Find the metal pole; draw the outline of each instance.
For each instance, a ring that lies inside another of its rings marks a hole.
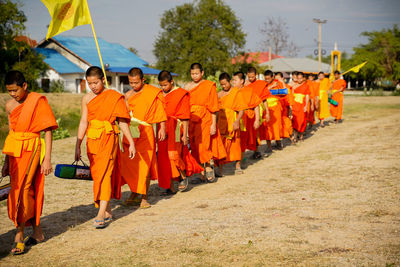
[[[322,67],[321,68],[322,62],[322,24],[326,23],[327,21],[328,20],[315,19],[314,17],[313,22],[318,23],[318,61],[319,71],[321,71]]]

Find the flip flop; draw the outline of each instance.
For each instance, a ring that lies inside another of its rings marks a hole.
[[[187,190],[189,184],[187,176],[185,179],[181,179],[180,184],[179,182],[178,190],[181,192],[183,192]]]
[[[136,198],[134,199],[127,199],[121,203],[125,206],[135,206],[140,205],[141,201],[140,199]]]
[[[254,160],[257,160],[262,158],[262,156],[260,152],[254,152],[254,153],[251,158]]]
[[[14,242],[12,250],[15,249],[15,251],[11,251],[11,254],[14,255],[20,255],[25,253],[25,244],[22,242]],[[20,251],[17,251],[18,250]]]
[[[234,173],[236,174],[234,175],[239,175],[244,173],[245,172],[241,169],[235,169]]]
[[[107,225],[104,219],[102,220],[96,220],[95,218],[93,226],[97,229],[105,229],[103,228],[107,227]],[[104,223],[102,224],[97,224],[99,223]]]
[[[148,203],[143,205],[141,203],[139,209],[147,209],[151,207],[152,206]]]
[[[212,171],[205,172],[207,181],[208,183],[212,183],[216,182],[217,179],[213,168]]]
[[[104,220],[105,223],[108,224],[106,223],[111,223],[113,219],[113,218],[111,215],[110,217],[106,217]]]

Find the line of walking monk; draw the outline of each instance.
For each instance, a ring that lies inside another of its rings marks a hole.
[[[314,75],[305,76],[302,72],[293,72],[291,82],[286,85],[282,73],[264,72],[264,80],[257,80],[257,70],[252,67],[248,69],[247,76],[242,72],[235,72],[232,77],[224,72],[218,78],[222,89],[219,93],[215,83],[204,79],[204,72],[200,63],[193,63],[190,68],[191,81],[182,88],[177,87],[169,71],[161,71],[158,76],[160,88],[146,84],[141,69],[133,67],[128,74],[129,83],[132,89],[123,95],[116,91],[104,87],[105,78],[101,68],[94,66],[86,70],[86,79],[91,91],[82,97],[81,116],[75,150],[75,160],[81,159],[81,143],[87,136],[87,152],[93,184],[94,202],[99,211],[93,223],[95,228],[105,228],[112,220],[112,212],[109,202],[111,198],[121,199],[121,185],[128,184],[132,195],[124,201],[124,205],[138,205],[142,208],[149,208],[148,195],[151,179],[157,179],[160,187],[166,189],[165,193],[175,193],[174,180],[179,181],[179,191],[185,191],[188,186],[188,177],[200,172],[200,182],[216,182],[216,176],[223,176],[223,165],[234,161],[236,174],[243,173],[241,166],[245,150],[252,150],[252,159],[258,159],[272,151],[272,140],[278,149],[282,149],[281,139],[289,138],[292,143],[303,140],[307,125],[315,124],[315,112],[322,127],[325,121],[332,114],[337,122],[342,119],[343,95],[346,85],[337,71],[333,83],[322,73],[318,73],[318,80],[314,81]],[[23,74],[18,71],[9,71],[5,78],[6,89],[12,98],[6,103],[5,108],[8,115],[10,132],[5,141],[3,152],[6,156],[1,176],[11,176],[11,190],[8,197],[8,214],[17,229],[12,254],[16,255],[24,253],[25,247],[44,241],[44,236],[40,224],[43,202],[44,176],[51,173],[52,131],[59,127],[45,96],[28,90]],[[328,97],[329,93],[340,104],[329,108]],[[25,226],[33,226],[33,235],[24,238]],[[264,139],[267,143],[267,151],[261,151],[260,144]],[[44,143],[39,136],[44,131]]]

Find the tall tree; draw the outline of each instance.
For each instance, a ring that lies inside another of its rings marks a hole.
[[[368,80],[374,80],[382,78],[395,81],[400,79],[400,31],[397,25],[395,25],[390,29],[384,29],[380,31],[364,32],[361,35],[368,38],[368,42],[359,46],[354,48],[354,55],[353,53],[350,63],[354,66],[368,60],[368,63],[361,69],[360,74],[361,77]]]
[[[48,67],[43,61],[43,57],[35,53],[27,43],[23,42],[16,42],[15,37],[22,34],[25,29],[26,15],[19,9],[20,5],[9,0],[0,0],[0,90],[5,91],[4,83],[5,73],[12,69],[17,69],[22,71],[25,75],[30,89],[35,90],[39,89],[36,81],[39,77],[40,74],[44,74]]]
[[[273,54],[281,55],[284,53],[291,57],[297,56],[299,49],[292,40],[290,41],[288,30],[289,29],[287,23],[283,18],[279,17],[268,17],[259,30],[262,35],[264,36],[264,40],[262,40],[262,47],[265,51],[270,46]]]
[[[187,3],[166,11],[163,15],[160,23],[161,31],[155,43],[153,52],[157,59],[157,67],[161,69],[166,69],[180,74],[187,78],[189,65],[194,62],[198,62],[202,64],[207,74],[213,75],[218,70],[231,70],[231,59],[245,46],[245,34],[242,30],[240,22],[230,7],[221,0],[199,0],[192,3]]]

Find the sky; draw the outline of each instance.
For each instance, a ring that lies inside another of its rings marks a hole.
[[[390,28],[395,24],[400,25],[400,0],[394,0],[246,0],[224,0],[232,9],[241,22],[243,31],[247,34],[245,51],[268,51],[261,43],[264,38],[259,30],[268,17],[280,17],[286,21],[290,38],[300,49],[297,57],[304,57],[312,54],[317,47],[318,31],[317,24],[312,22],[313,18],[326,19],[327,23],[322,25],[322,47],[329,54],[337,41],[339,50],[351,53],[353,47],[366,42],[366,38],[359,35],[365,31],[378,31],[385,28]],[[88,2],[97,36],[101,37],[107,41],[119,43],[126,47],[133,47],[137,49],[140,57],[152,64],[157,61],[152,52],[153,45],[160,31],[160,19],[165,11],[183,3],[194,2],[187,0],[147,0],[142,1],[132,0],[88,0]],[[45,5],[39,0],[18,0],[23,5],[22,9],[27,17],[26,28],[26,35],[40,42],[45,38],[51,18]],[[92,36],[90,25],[83,25],[61,34],[67,36]]]

